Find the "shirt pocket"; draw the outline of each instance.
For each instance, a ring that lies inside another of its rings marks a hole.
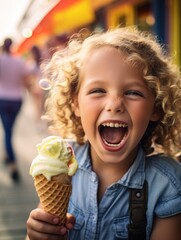
[[[127,227],[129,223],[129,216],[123,216],[125,217],[115,218],[113,221],[113,225],[114,237],[115,235],[114,240],[124,240],[128,239],[128,229]]]

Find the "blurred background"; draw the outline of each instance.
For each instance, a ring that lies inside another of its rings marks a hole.
[[[62,35],[69,35],[77,31],[83,27],[90,29],[91,31],[100,30],[100,31],[120,25],[138,25],[141,29],[155,32],[158,36],[161,42],[167,44],[169,52],[173,53],[175,58],[176,63],[181,64],[181,29],[180,24],[181,4],[180,0],[97,0],[18,0],[18,2],[12,0],[0,1],[1,5],[0,16],[1,28],[0,41],[2,41],[5,33],[5,35],[12,35],[16,41],[16,45],[14,47],[14,51],[19,54],[26,54],[33,44],[37,44],[43,49],[58,43],[58,38]]]
[[[181,29],[180,25],[181,7],[181,0],[20,0],[16,1],[12,0],[0,0],[0,46],[2,46],[4,39],[9,37],[14,40],[13,49],[13,54],[21,57],[33,69],[32,80],[37,83],[41,78],[41,73],[38,68],[41,59],[41,60],[50,58],[56,48],[64,47],[69,36],[83,28],[87,28],[90,31],[102,31],[115,27],[119,25],[123,26],[136,25],[143,30],[150,31],[157,34],[159,41],[165,45],[168,52],[173,55],[174,61],[178,66],[181,66]],[[30,212],[38,203],[38,199],[34,189],[33,182],[29,174],[29,168],[32,160],[36,155],[36,144],[40,142],[42,138],[49,134],[46,125],[41,122],[40,118],[43,111],[42,104],[46,94],[42,93],[37,84],[33,84],[32,92],[26,94],[21,111],[17,118],[14,128],[13,143],[17,158],[17,162],[21,178],[20,182],[15,182],[10,178],[7,167],[4,164],[4,148],[3,144],[4,132],[0,121],[0,224],[0,240],[21,240],[25,239],[26,233],[26,221]],[[32,67],[36,64],[36,68]]]

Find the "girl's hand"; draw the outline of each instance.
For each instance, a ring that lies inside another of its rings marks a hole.
[[[44,240],[42,239],[51,240],[58,240],[62,239],[65,240],[67,235],[67,231],[72,229],[73,228],[75,223],[75,219],[73,215],[67,214],[67,218],[65,226],[60,226],[59,223],[59,217],[56,216],[45,212],[45,211],[39,208],[37,208],[31,212],[27,221],[27,232],[30,240]]]

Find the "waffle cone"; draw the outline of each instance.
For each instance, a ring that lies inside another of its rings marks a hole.
[[[67,182],[67,180],[66,179],[63,183],[63,180],[59,181],[57,179],[48,181],[44,175],[41,174],[35,177],[34,178],[34,184],[41,203],[42,207],[46,212],[59,216],[60,220],[60,225],[65,225],[66,215],[68,208],[69,199],[71,194],[72,186],[71,181]]]

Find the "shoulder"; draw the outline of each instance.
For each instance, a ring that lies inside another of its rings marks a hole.
[[[169,157],[161,155],[152,155],[154,156],[147,157],[146,160],[146,169],[147,173],[153,174],[153,177],[155,173],[156,174],[160,176],[162,178],[166,180],[167,180],[177,187],[177,188],[181,193],[181,163]]]
[[[24,60],[18,55],[11,55],[7,56],[10,57],[8,58],[15,62],[20,63],[24,62]]]
[[[27,65],[24,59],[19,56],[15,55],[11,55],[13,56],[10,56],[9,61],[11,64],[20,70],[25,71],[23,70],[27,68]]]
[[[181,194],[181,163],[171,158],[161,155],[152,155],[154,156],[147,157],[146,160],[146,174],[150,179],[151,177],[152,181],[157,183],[158,180],[163,183],[161,184],[164,185],[171,186],[175,189],[175,191]]]
[[[181,212],[181,164],[175,160],[165,156],[161,155],[154,155],[146,158],[146,178],[148,183],[149,191],[149,201],[152,202],[155,208],[156,215],[160,217],[165,217],[174,215]]]
[[[15,55],[16,56],[12,56],[12,58],[17,64],[26,66],[27,65],[25,59],[24,60],[21,56]]]

